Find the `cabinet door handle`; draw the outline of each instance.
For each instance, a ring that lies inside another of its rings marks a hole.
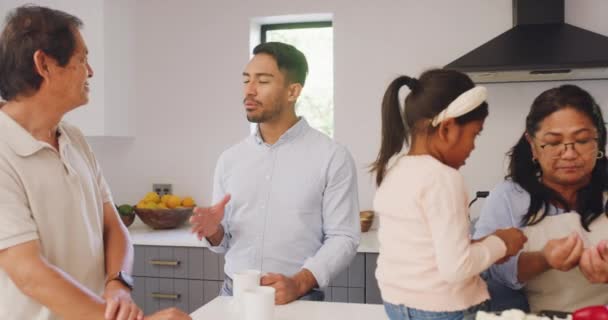
[[[150,294],[150,297],[158,299],[177,300],[181,297],[181,294],[171,294],[155,292]]]
[[[151,260],[150,259],[149,264],[159,266],[179,266],[181,263],[181,261],[176,261],[158,260]]]

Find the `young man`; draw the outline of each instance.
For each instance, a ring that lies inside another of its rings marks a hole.
[[[295,105],[303,87],[308,69],[305,56],[291,45],[275,42],[258,45],[253,51],[254,55],[243,73],[245,111],[249,121],[257,124],[256,133],[224,152],[218,161],[214,181],[214,201],[220,202],[211,208],[196,208],[192,219],[193,231],[210,243],[211,250],[226,254],[225,272],[227,277],[222,290],[223,295],[232,295],[232,275],[246,269],[258,269],[267,274],[262,277],[261,284],[276,288],[276,304],[283,304],[299,299],[323,300],[323,293],[316,288],[326,287],[330,279],[346,268],[356,253],[360,238],[356,173],[353,159],[345,147],[339,145],[318,131],[310,127],[304,118],[295,115]]]
[[[87,61],[87,47],[78,29],[83,24],[78,18],[63,12],[42,7],[26,6],[18,8],[9,14],[6,25],[0,36],[0,95],[8,102],[0,104],[0,289],[0,319],[33,319],[37,320],[60,319],[143,319],[143,313],[131,299],[131,281],[128,275],[131,269],[133,253],[128,234],[115,211],[110,192],[98,163],[80,131],[76,128],[61,121],[64,114],[88,102],[89,80],[94,74]],[[174,309],[153,316],[149,319],[190,319]]]

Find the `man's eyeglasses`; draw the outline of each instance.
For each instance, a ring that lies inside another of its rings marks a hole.
[[[580,139],[576,141],[568,143],[548,143],[540,145],[540,148],[549,156],[553,158],[560,158],[570,145],[579,155],[587,155],[593,153],[597,151],[597,146],[598,138],[590,138],[588,139]]]

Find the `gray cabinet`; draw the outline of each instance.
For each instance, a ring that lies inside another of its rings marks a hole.
[[[366,303],[371,304],[382,304],[382,300],[375,274],[377,263],[378,253],[366,253],[365,274],[365,299]]]
[[[382,301],[375,276],[376,263],[378,255],[377,253],[358,253],[346,270],[339,274],[336,278],[331,281],[329,286],[325,290],[325,301],[332,302],[357,303],[366,303],[381,304]]]
[[[325,301],[334,302],[365,303],[364,297],[365,287],[365,253],[357,253],[357,254],[349,266],[331,281],[329,285],[325,290]]]
[[[144,311],[146,315],[168,307],[175,307],[188,312],[192,312],[218,296],[224,277],[224,256],[211,252],[208,248],[187,247],[152,246],[136,245],[133,276],[135,281],[135,287],[133,293],[134,300]],[[342,272],[332,280],[325,290],[325,301],[351,303],[382,303],[375,275],[377,253],[358,253],[346,270]]]
[[[217,296],[223,281],[223,268],[224,262],[223,255],[218,255],[205,248],[200,248],[160,246],[139,246],[135,247],[135,257],[133,274],[135,281],[133,296],[136,303],[144,309],[145,314],[152,313],[164,308],[175,307],[188,312],[192,312]]]

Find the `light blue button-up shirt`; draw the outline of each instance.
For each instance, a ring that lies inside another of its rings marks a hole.
[[[257,129],[255,134],[227,150],[220,156],[216,168],[214,182],[213,203],[218,202],[228,192],[232,197],[226,208],[222,223],[225,233],[223,240],[217,247],[209,247],[213,251],[225,254],[225,273],[231,277],[237,272],[247,269],[258,269],[264,272],[281,273],[291,277],[305,267],[313,273],[320,287],[326,287],[331,279],[348,266],[355,254],[359,244],[360,234],[356,171],[353,159],[347,149],[308,125],[305,119],[301,118],[298,122],[280,137],[276,144],[265,144]]]
[[[475,227],[474,239],[478,239],[493,233],[499,229],[515,227],[520,229],[524,227],[522,219],[526,214],[530,204],[530,197],[529,193],[516,183],[510,180],[506,180],[495,187],[490,193],[489,197],[486,199]],[[490,277],[513,289],[521,289],[525,284],[518,282],[518,262],[520,253],[501,264],[495,264],[489,268]],[[550,205],[547,212],[548,216],[564,213],[564,210]]]

